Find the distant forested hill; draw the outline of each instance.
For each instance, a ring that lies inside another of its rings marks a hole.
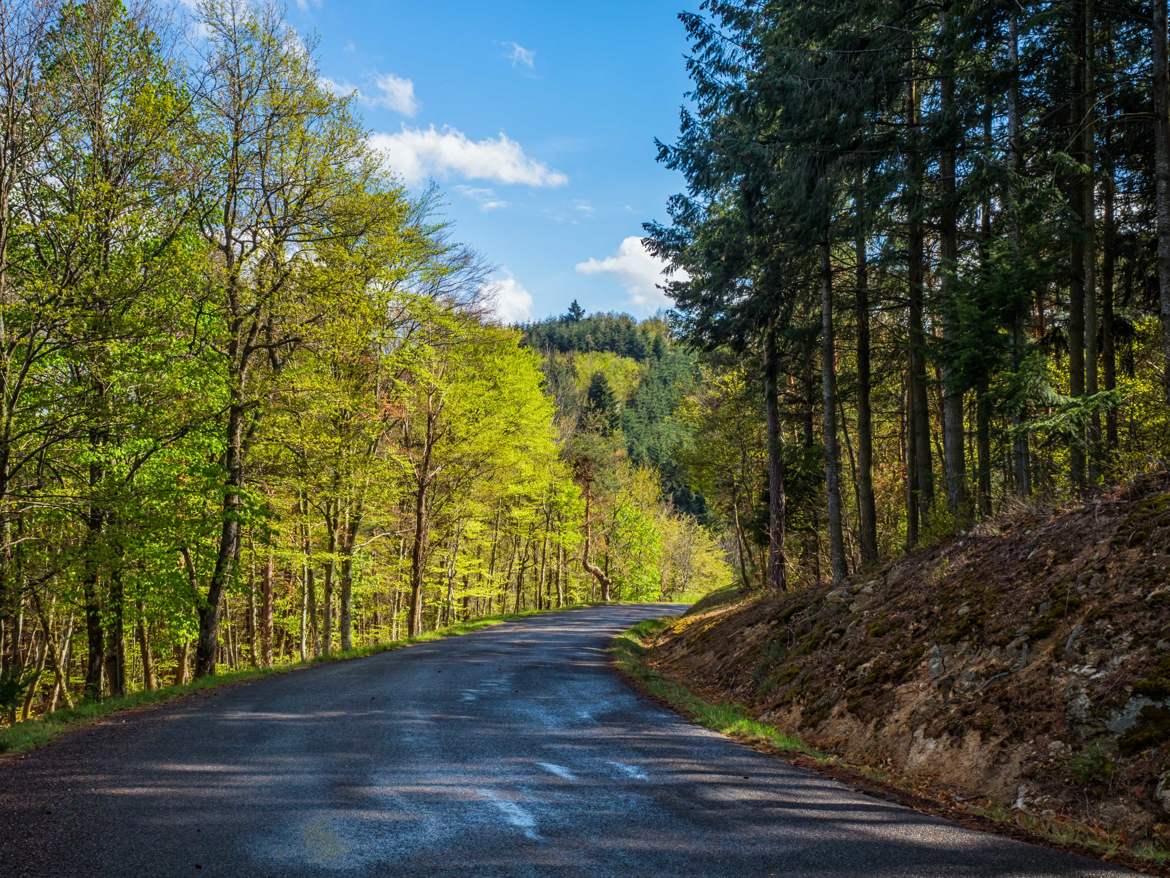
[[[707,510],[702,496],[689,482],[679,461],[693,434],[693,427],[678,415],[684,398],[695,389],[700,376],[697,353],[677,342],[665,322],[655,317],[639,322],[627,314],[603,313],[588,315],[574,301],[565,315],[530,324],[523,329],[523,343],[541,353],[550,391],[555,397],[560,418],[569,425],[584,422],[592,408],[603,407],[619,429],[626,456],[633,465],[656,469],[665,496],[679,510],[703,519]]]

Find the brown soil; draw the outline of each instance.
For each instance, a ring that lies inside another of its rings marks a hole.
[[[1170,843],[1170,476],[1162,472],[1076,507],[1045,514],[1034,510],[996,519],[941,545],[923,550],[834,588],[819,587],[781,596],[758,596],[684,617],[653,651],[650,663],[660,671],[744,704],[765,719],[851,761],[997,805],[1044,817],[1066,817],[1134,842]]]

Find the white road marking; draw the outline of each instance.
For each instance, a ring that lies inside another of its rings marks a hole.
[[[608,764],[616,768],[620,772],[629,778],[637,780],[647,780],[648,776],[645,771],[636,766],[614,761],[609,761]]]
[[[532,814],[519,805],[512,801],[504,799],[491,790],[481,788],[476,791],[478,795],[485,799],[497,809],[511,825],[523,831],[526,837],[532,840],[539,840],[540,836],[535,830],[536,822]]]
[[[556,764],[543,762],[537,762],[536,765],[546,771],[566,780],[572,781],[576,779],[572,771],[562,766]]]

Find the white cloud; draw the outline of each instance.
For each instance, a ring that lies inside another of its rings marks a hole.
[[[514,67],[523,65],[529,69],[534,69],[535,63],[535,51],[528,49],[513,41],[501,43],[508,50],[506,56],[511,62]]]
[[[399,174],[408,185],[416,185],[428,177],[445,178],[456,177],[472,180],[488,180],[503,184],[517,184],[535,187],[558,187],[568,183],[568,176],[528,156],[519,143],[501,133],[496,137],[475,141],[453,127],[437,129],[432,125],[428,129],[406,128],[395,134],[377,133],[371,136],[370,143],[375,150],[383,154],[389,166]]]
[[[574,199],[573,204],[573,209],[580,214],[584,216],[589,217],[594,214],[594,209],[592,205],[588,200],[582,199]]]
[[[495,320],[505,325],[532,320],[533,297],[515,277],[505,270],[503,277],[491,281],[484,285],[481,291],[485,299],[489,304]]]
[[[479,204],[481,211],[488,212],[508,207],[510,202],[498,197],[494,189],[483,187],[474,187],[461,184],[454,186],[455,190],[465,197]]]
[[[318,82],[323,88],[340,97],[355,96],[357,101],[365,106],[378,107],[394,111],[410,117],[415,116],[421,106],[415,95],[413,81],[391,73],[377,75],[374,80],[374,86],[378,93],[372,94],[363,91],[358,87],[346,81],[339,81],[324,77],[319,77]]]
[[[657,285],[666,283],[665,271],[666,263],[648,252],[639,237],[629,236],[621,242],[616,254],[603,259],[591,258],[574,266],[577,273],[585,275],[606,274],[614,276],[627,291],[631,305],[647,312],[670,305],[670,300]],[[671,277],[684,280],[688,277],[684,271],[677,271]]]
[[[318,79],[318,84],[327,91],[338,97],[348,97],[355,94],[360,95],[360,88],[345,81],[334,80],[328,77],[320,76]]]
[[[417,113],[420,105],[416,98],[412,80],[398,76],[392,73],[386,73],[376,77],[375,84],[381,94],[369,98],[369,103],[378,106],[398,112],[409,117],[414,117]]]

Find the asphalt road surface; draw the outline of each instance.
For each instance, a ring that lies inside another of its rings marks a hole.
[[[631,691],[611,670],[606,649],[613,634],[641,619],[664,614],[662,605],[585,609],[534,618],[370,658],[328,665],[223,690],[78,732],[22,759],[0,762],[0,875],[237,876],[485,874],[489,875],[1078,876],[1127,874],[1092,861],[970,830],[873,798],[700,729]]]

